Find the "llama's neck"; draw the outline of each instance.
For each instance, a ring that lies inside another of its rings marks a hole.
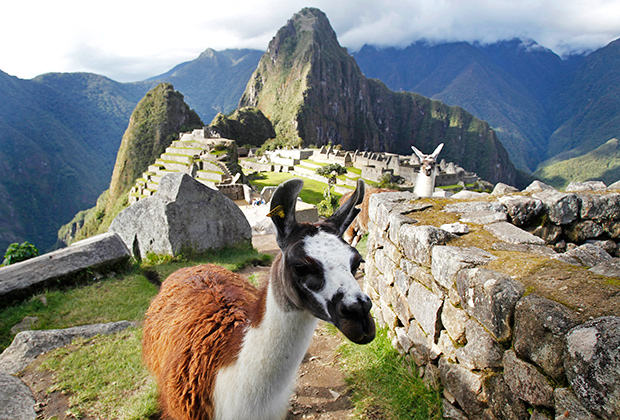
[[[261,322],[248,328],[237,360],[234,364],[223,369],[218,373],[214,393],[216,419],[221,420],[250,418],[255,419],[275,419],[284,417],[298,368],[307,350],[318,320],[307,312],[284,307],[274,290],[274,276],[281,275],[280,259],[274,265],[265,300],[264,312]]]
[[[433,169],[430,176],[426,176],[423,172],[418,173],[415,186],[414,193],[420,197],[432,197],[434,191],[435,181],[435,170]]]

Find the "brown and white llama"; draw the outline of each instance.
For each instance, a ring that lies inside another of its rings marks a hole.
[[[367,187],[362,203],[360,206],[360,212],[343,234],[343,239],[352,246],[355,247],[363,235],[369,232],[368,228],[369,216],[368,210],[370,197],[374,194],[384,192],[395,192],[396,190],[384,188],[377,188]],[[339,202],[340,206],[344,205],[349,200],[353,193],[354,192],[346,192],[341,198]]]
[[[428,155],[424,154],[414,146],[410,146],[420,161],[420,170],[417,176],[414,191],[414,193],[420,197],[432,197],[434,192],[436,175],[437,175],[437,158],[444,145],[442,142],[437,147],[432,154]]]
[[[375,335],[375,323],[369,312],[372,304],[368,296],[362,292],[354,275],[363,258],[356,250],[342,240],[341,236],[359,211],[356,207],[364,198],[364,184],[360,181],[352,198],[325,221],[315,224],[297,223],[295,219],[295,203],[304,183],[298,178],[281,184],[272,197],[270,215],[276,228],[276,238],[281,251],[272,264],[269,281],[258,290],[239,276],[218,266],[206,265],[178,270],[163,282],[160,292],[149,307],[144,324],[143,351],[145,362],[157,380],[163,417],[168,419],[267,420],[284,418],[298,368],[310,342],[319,318],[332,323],[351,341],[362,344],[372,341]]]

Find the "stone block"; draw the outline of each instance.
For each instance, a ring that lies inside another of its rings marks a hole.
[[[392,330],[398,326],[398,318],[388,303],[384,299],[380,298],[379,305],[381,316],[387,327]]]
[[[518,356],[533,363],[556,381],[560,383],[564,381],[565,373],[563,362],[564,358],[564,346],[565,336],[568,331],[580,323],[580,319],[577,313],[562,305],[535,294],[531,294],[520,299],[516,305],[515,312],[514,348]]]
[[[4,372],[0,371],[0,388],[3,392],[0,392],[0,419],[5,420],[33,420],[38,417],[34,409],[35,401],[34,397],[30,389],[18,378]]]
[[[418,322],[426,334],[434,340],[438,337],[441,325],[440,318],[441,309],[443,305],[443,300],[435,295],[428,289],[419,283],[415,282],[411,284],[408,294],[408,299],[409,307],[413,316]]]
[[[515,226],[513,224],[506,222],[499,222],[488,225],[484,225],[484,229],[502,241],[515,244],[522,244],[545,245],[545,241],[541,238]]]
[[[495,374],[485,378],[485,388],[489,389],[489,408],[494,417],[500,420],[530,420],[530,415],[525,404],[515,396],[506,383],[505,379],[505,375]]]
[[[158,192],[153,196],[140,200],[124,210],[112,221],[109,230],[118,234],[135,256],[144,258],[149,253],[176,255],[182,252],[204,252],[208,250],[243,244],[251,245],[252,231],[249,223],[243,213],[235,203],[218,191],[205,186],[185,173],[169,173],[162,178]]]
[[[435,292],[437,287],[433,276],[428,268],[412,262],[406,259],[401,259],[401,266],[410,278],[409,280],[409,284],[414,280],[422,284]]]
[[[455,343],[448,334],[445,330],[441,330],[436,346],[432,347],[430,356],[433,360],[437,359],[441,355],[445,356],[451,363],[458,363],[457,353],[458,349]]]
[[[377,193],[372,195],[369,200],[369,219],[374,221],[378,231],[386,231],[389,226],[389,216],[395,206],[399,204],[406,203],[410,201],[415,200],[416,196],[414,194],[406,192],[388,192],[384,193]]]
[[[394,290],[394,295],[392,303],[392,307],[395,313],[403,325],[408,325],[410,321],[413,316],[410,309],[408,301],[406,297],[396,290]]]
[[[541,200],[526,196],[505,196],[498,199],[504,205],[511,222],[518,227],[527,226],[534,222],[539,216],[544,208],[543,204]]]
[[[444,398],[442,403],[443,413],[443,418],[447,420],[469,420],[463,411],[451,404],[448,400]]]
[[[31,289],[41,288],[48,284],[76,276],[88,270],[93,272],[102,271],[109,271],[118,265],[127,263],[131,259],[131,254],[119,236],[113,233],[104,233],[75,243],[68,247],[4,267],[0,267],[0,297],[7,296],[21,295]]]
[[[413,344],[410,338],[408,337],[406,329],[403,327],[398,327],[394,329],[396,336],[396,337],[404,353],[408,353],[411,348]]]
[[[408,292],[410,286],[413,280],[404,270],[398,268],[395,270],[394,283],[395,287],[398,291],[400,293],[404,296],[406,296]]]
[[[453,341],[461,345],[466,344],[465,325],[469,317],[465,311],[460,308],[455,307],[451,302],[445,302],[442,310],[441,317],[442,324],[446,331]]]
[[[434,246],[439,245],[443,245],[456,237],[456,236],[450,233],[432,226],[402,225],[399,234],[401,241],[401,245],[404,255],[413,261],[421,265],[430,266],[431,262],[431,252]]]
[[[488,368],[498,368],[502,366],[503,349],[495,339],[477,322],[472,319],[468,319],[465,324],[467,344],[463,347],[458,348],[457,353],[457,359],[461,365],[472,370],[482,370]]]
[[[612,257],[605,251],[601,248],[591,244],[584,244],[576,248],[570,250],[563,254],[566,255],[564,256],[576,259],[580,264],[584,266],[593,267],[599,264],[603,263],[612,259]]]
[[[605,233],[605,229],[601,224],[591,220],[580,220],[562,229],[568,240],[574,243],[581,243],[589,239],[594,239],[599,237]]]
[[[613,259],[600,263],[589,269],[593,273],[609,277],[613,277],[620,278],[620,258],[613,258]]]
[[[395,265],[399,265],[402,258],[402,254],[396,245],[390,241],[386,241],[381,245],[383,245],[383,249],[385,253],[386,257],[388,257]]]
[[[522,191],[527,192],[533,192],[552,191],[558,191],[553,188],[554,187],[548,185],[541,181],[537,180],[535,180],[527,187]]]
[[[464,310],[479,322],[498,340],[502,342],[511,339],[512,323],[516,303],[524,293],[524,287],[520,282],[513,280],[504,274],[482,268],[462,269],[457,276],[457,289]]]
[[[471,268],[485,264],[497,258],[491,254],[479,248],[475,247],[435,246],[432,251],[432,264],[431,268],[432,274],[436,282],[443,287],[449,289],[453,287],[456,280],[456,276],[459,271],[464,268]]]
[[[605,191],[608,187],[601,181],[587,181],[583,182],[570,182],[564,191],[571,192],[594,191]]]
[[[580,203],[576,194],[570,193],[564,193],[554,190],[546,190],[535,194],[532,196],[542,201],[544,205],[550,220],[552,222],[559,225],[563,225],[571,223],[579,217]]]
[[[556,420],[597,420],[598,418],[586,409],[572,391],[568,388],[556,388],[554,393]]]
[[[566,375],[574,392],[582,404],[590,411],[604,419],[608,420],[620,418],[620,363],[620,317],[609,316],[596,319],[575,327],[566,334],[565,363]]]
[[[580,208],[580,215],[581,219],[596,220],[596,221],[611,220],[615,220],[620,219],[620,215],[618,211],[620,207],[620,194],[616,193],[610,193],[606,194],[579,194]]]
[[[551,223],[547,223],[543,225],[530,228],[529,232],[534,235],[539,237],[549,244],[555,244],[560,238],[564,230],[559,226]]]
[[[489,202],[485,201],[481,201],[477,202],[463,202],[451,203],[445,206],[443,209],[444,212],[453,213],[461,213],[489,211],[490,212],[505,212],[505,207],[501,203],[494,201]]]
[[[406,333],[412,342],[412,346],[409,353],[416,364],[419,366],[429,363],[431,350],[433,346],[433,341],[423,330],[416,320],[412,320]]]
[[[469,417],[478,418],[487,407],[488,397],[483,386],[484,375],[476,373],[458,364],[451,363],[444,357],[439,358],[439,370],[442,383],[445,389],[452,395]]]
[[[544,406],[550,408],[554,406],[554,389],[549,382],[547,378],[536,369],[536,367],[518,358],[513,350],[509,350],[505,352],[503,360],[504,370],[504,378],[513,393],[519,398],[535,406]]]
[[[478,212],[468,212],[461,215],[460,221],[464,223],[469,223],[485,225],[507,220],[507,215],[503,212],[482,211]]]
[[[440,229],[444,230],[450,233],[457,235],[463,235],[469,233],[469,229],[468,225],[462,223],[456,222],[454,223],[448,224],[444,224],[440,226]]]
[[[519,190],[515,187],[500,182],[495,185],[495,186],[491,194],[491,195],[496,196],[501,196],[509,194],[511,194],[519,192]]]

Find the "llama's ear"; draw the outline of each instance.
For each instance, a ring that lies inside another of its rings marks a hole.
[[[420,161],[421,162],[424,160],[425,156],[421,151],[414,146],[411,146],[411,147],[413,151]]]
[[[276,237],[278,244],[281,248],[285,245],[286,239],[292,232],[297,224],[295,217],[295,210],[297,198],[303,187],[303,180],[295,178],[286,181],[279,186],[274,193],[270,201],[270,211],[268,215],[272,220],[276,228]]]
[[[432,154],[431,157],[436,160],[436,159],[441,151],[444,145],[444,143],[440,143]]]
[[[361,204],[364,198],[365,190],[365,184],[362,178],[358,179],[356,189],[351,196],[331,217],[327,219],[325,223],[331,224],[337,228],[341,237],[361,210],[356,207]]]

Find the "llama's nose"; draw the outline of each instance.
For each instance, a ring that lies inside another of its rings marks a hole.
[[[350,319],[357,319],[365,317],[369,312],[372,306],[372,301],[368,296],[364,294],[360,294],[353,302],[345,303],[343,300],[338,307],[338,315],[343,318]]]

